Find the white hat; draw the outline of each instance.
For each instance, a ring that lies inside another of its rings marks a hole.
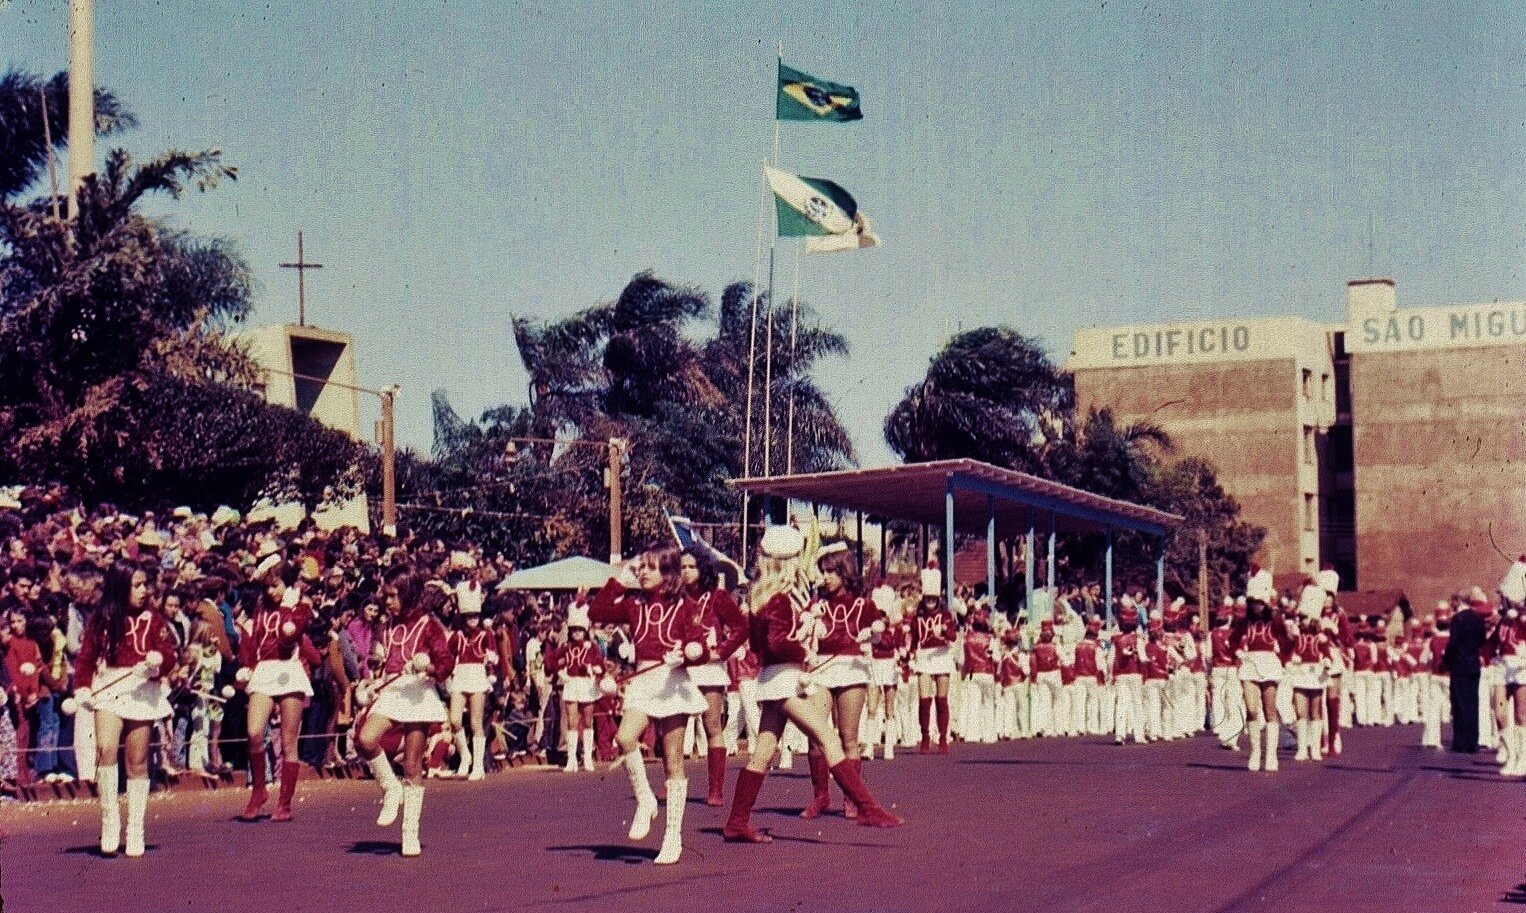
[[[884,583],[872,590],[870,597],[873,604],[893,623],[899,623],[903,617],[900,601],[895,589]]]
[[[182,505],[175,508],[172,512],[172,517],[179,519],[188,519],[192,517],[193,513],[191,507]]]
[[[937,569],[927,568],[920,572],[921,595],[938,597],[942,595],[943,582],[941,573]]]
[[[239,522],[241,516],[238,511],[226,505],[221,505],[213,511],[210,519],[214,526],[220,526]]]
[[[823,559],[830,555],[848,551],[848,544],[842,541],[822,545],[818,550],[815,557],[818,567]]]
[[[805,542],[803,534],[799,530],[789,526],[770,526],[765,530],[760,543],[761,551],[765,556],[776,559],[785,559],[798,557],[804,549]]]
[[[263,559],[256,567],[251,576],[252,580],[259,580],[272,568],[279,564],[281,559],[279,555],[273,552],[266,555]]]
[[[567,628],[581,628],[587,631],[590,627],[590,620],[588,607],[580,604],[574,604],[569,608],[567,622]]]

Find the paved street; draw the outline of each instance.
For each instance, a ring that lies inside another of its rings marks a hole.
[[[3,885],[8,910],[466,910],[725,910],[1364,911],[1507,910],[1525,902],[1526,858],[1516,851],[1526,811],[1526,785],[1500,781],[1491,765],[1418,749],[1413,728],[1352,732],[1344,758],[1321,767],[1285,761],[1280,775],[1250,774],[1209,740],[1122,749],[1097,739],[958,748],[953,757],[913,756],[867,765],[867,777],[910,823],[894,831],[863,830],[835,816],[805,823],[793,815],[807,795],[803,761],[765,786],[757,817],[778,839],[770,846],[735,846],[719,840],[722,812],[691,803],[686,857],[672,869],[651,866],[662,823],[644,846],[627,845],[623,830],[631,802],[623,775],[521,770],[499,774],[483,784],[431,783],[424,823],[425,856],[413,861],[396,856],[397,830],[373,827],[376,792],[368,781],[308,782],[294,824],[240,825],[229,820],[243,804],[238,790],[154,796],[149,813],[149,854],[141,860],[99,859],[92,848],[98,821],[93,803],[4,808]]]

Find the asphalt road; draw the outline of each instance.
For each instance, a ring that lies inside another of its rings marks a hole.
[[[304,781],[295,823],[232,823],[245,798],[239,789],[155,795],[149,805],[148,855],[138,860],[97,856],[98,812],[90,800],[0,808],[0,887],[7,911],[366,911],[535,911],[601,909],[616,911],[1079,911],[1431,911],[1518,910],[1526,906],[1526,853],[1521,852],[1526,784],[1498,779],[1491,755],[1466,758],[1420,749],[1416,727],[1347,732],[1345,756],[1319,766],[1284,759],[1280,774],[1251,774],[1210,739],[1120,748],[1098,738],[958,747],[951,757],[909,755],[866,765],[866,777],[881,798],[909,820],[900,830],[862,829],[834,815],[806,823],[794,815],[808,794],[803,759],[765,784],[755,821],[777,838],[768,846],[725,844],[718,834],[725,810],[689,805],[685,856],[676,867],[651,865],[663,828],[660,814],[649,841],[631,846],[624,834],[632,803],[624,774],[518,769],[475,783],[434,781],[429,783],[420,859],[397,855],[398,829],[373,826],[378,790],[368,781]],[[703,764],[691,765],[692,791],[702,797]]]

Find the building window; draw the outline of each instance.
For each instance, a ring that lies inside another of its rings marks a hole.
[[[1301,374],[1301,385],[1302,395],[1305,400],[1311,400],[1313,395],[1312,389],[1313,373],[1311,369],[1302,369]]]
[[[1315,531],[1317,528],[1317,507],[1316,496],[1306,492],[1303,496],[1304,502],[1304,521],[1303,525],[1305,531]]]
[[[1304,426],[1302,443],[1303,449],[1303,462],[1307,465],[1314,465],[1316,461],[1316,435],[1315,428],[1311,426]]]
[[[1331,398],[1331,375],[1328,373],[1321,373],[1321,401],[1325,402],[1329,402]]]

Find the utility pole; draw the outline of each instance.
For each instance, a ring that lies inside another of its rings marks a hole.
[[[621,479],[622,459],[627,443],[623,438],[611,437],[608,442],[608,462],[606,483],[609,489],[610,535],[610,564],[616,565],[622,562],[622,527],[623,523],[622,510],[622,484]]]
[[[1208,630],[1208,602],[1209,596],[1208,589],[1207,548],[1207,531],[1200,529],[1198,533],[1198,598],[1200,622],[1204,630]]]
[[[394,412],[395,398],[401,389],[400,385],[392,384],[381,389],[381,444],[383,500],[382,511],[383,534],[391,536],[396,536],[395,459],[394,433],[395,429]]]
[[[297,270],[299,282],[299,326],[305,326],[305,272],[310,269],[322,269],[324,264],[305,261],[303,232],[298,230],[298,261],[278,264],[283,268],[292,268]]]
[[[69,0],[69,76],[68,83],[69,105],[68,119],[69,179],[68,216],[71,221],[78,212],[77,196],[79,188],[87,176],[94,174],[94,142],[95,122],[93,100],[93,0]]]

